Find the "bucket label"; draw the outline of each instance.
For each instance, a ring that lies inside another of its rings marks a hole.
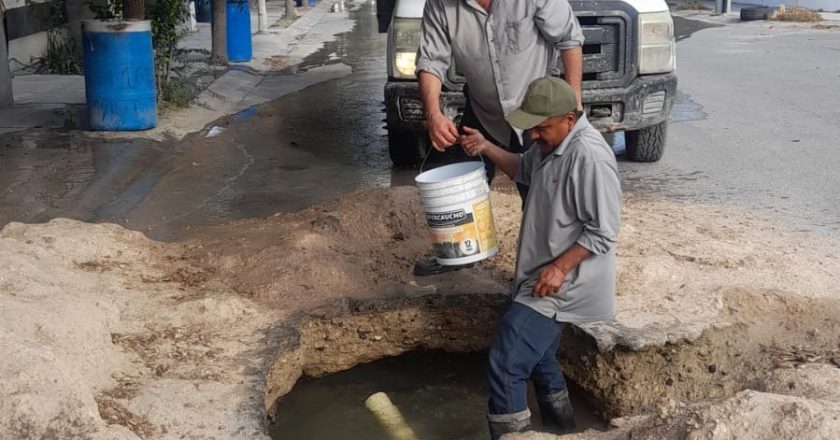
[[[439,258],[446,259],[455,259],[468,257],[487,252],[497,246],[497,241],[489,198],[486,196],[474,203],[470,203],[463,209],[426,213],[426,220],[431,229],[431,238],[435,255]]]
[[[458,226],[471,223],[473,222],[473,215],[465,210],[459,210],[437,213],[426,213],[426,220],[430,227]]]

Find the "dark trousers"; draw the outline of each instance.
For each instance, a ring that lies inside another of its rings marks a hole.
[[[566,391],[566,383],[559,363],[556,357],[562,331],[565,325],[545,316],[522,304],[513,303],[504,315],[489,353],[489,362],[487,372],[490,393],[488,413],[497,415],[519,413],[527,409],[527,379],[532,378],[538,400]]]

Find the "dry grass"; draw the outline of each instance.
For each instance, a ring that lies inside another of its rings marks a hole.
[[[676,8],[679,10],[710,10],[710,8],[696,0],[690,0],[681,4]]]
[[[776,11],[771,14],[769,18],[770,20],[790,22],[817,22],[822,20],[822,16],[817,12],[809,9],[793,7],[794,8],[788,8],[781,6]]]

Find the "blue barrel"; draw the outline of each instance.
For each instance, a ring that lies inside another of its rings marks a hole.
[[[316,0],[308,0],[308,6],[312,7],[316,6]]]
[[[228,61],[233,62],[246,62],[251,60],[252,56],[251,23],[250,11],[249,7],[248,0],[228,0],[226,12],[227,34],[227,53]]]
[[[211,0],[194,0],[195,6],[195,12],[196,22],[203,23],[211,23],[212,17]]]
[[[84,20],[82,24],[84,65],[87,108],[88,116],[92,130],[113,131],[137,131],[155,127],[157,122],[157,105],[154,62],[150,21],[92,20]]]

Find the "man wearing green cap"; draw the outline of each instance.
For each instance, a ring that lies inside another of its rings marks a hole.
[[[563,375],[556,357],[560,336],[566,325],[610,319],[613,314],[616,264],[615,245],[620,223],[621,191],[614,153],[601,135],[577,109],[576,93],[560,78],[547,77],[534,80],[529,86],[522,106],[506,118],[512,126],[528,130],[534,145],[522,155],[509,152],[487,141],[480,132],[468,128],[461,145],[469,155],[483,154],[518,183],[530,187],[525,204],[520,232],[513,304],[504,315],[489,354],[488,376],[490,393],[488,421],[494,440],[506,433],[526,430],[531,422],[527,405],[527,379],[533,379],[543,421],[556,432],[567,432],[574,428],[574,418]]]

